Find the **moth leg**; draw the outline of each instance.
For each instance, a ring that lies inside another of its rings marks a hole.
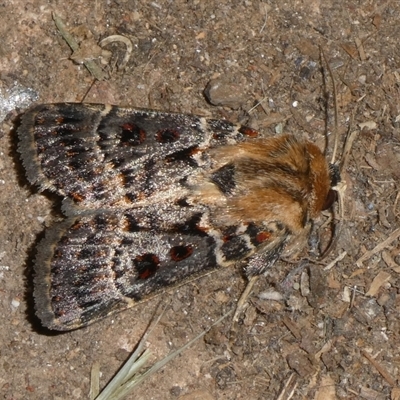
[[[265,273],[268,268],[275,264],[275,263],[282,253],[286,244],[289,239],[287,228],[277,226],[277,230],[275,233],[275,238],[264,248],[262,252],[254,254],[253,256],[249,258],[247,267],[246,267],[245,271],[248,278],[248,283],[237,303],[236,310],[233,319],[233,323],[236,324],[243,313],[246,307],[247,300],[251,292],[254,285],[261,274]]]
[[[254,285],[258,279],[260,275],[256,275],[252,277],[249,280],[245,289],[241,295],[237,303],[235,313],[233,317],[233,324],[235,325],[239,322],[239,318],[243,313],[246,307],[247,300],[251,292]]]

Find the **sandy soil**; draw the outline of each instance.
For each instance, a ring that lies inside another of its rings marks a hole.
[[[400,3],[396,1],[247,1],[137,1],[117,0],[105,2],[76,0],[61,2],[40,0],[0,2],[0,108],[7,117],[2,123],[0,141],[0,327],[0,398],[9,400],[26,399],[88,399],[91,366],[100,362],[102,387],[115,374],[134,348],[151,319],[160,299],[171,305],[147,343],[158,360],[191,339],[227,311],[233,309],[246,284],[239,267],[219,271],[141,305],[83,329],[58,335],[42,329],[34,314],[32,296],[32,265],[36,245],[46,227],[61,217],[58,200],[29,186],[16,150],[17,142],[15,129],[19,115],[37,95],[37,102],[78,101],[109,103],[212,116],[246,122],[268,134],[281,130],[306,137],[323,147],[326,130],[333,131],[332,81],[321,71],[320,45],[332,67],[337,87],[341,143],[349,129],[357,132],[342,179],[347,184],[343,230],[329,258],[321,265],[310,261],[292,265],[280,261],[253,289],[250,305],[234,336],[228,319],[139,387],[130,399],[278,399],[344,399],[399,399],[400,335],[400,258],[399,254],[400,104],[399,99],[400,67]],[[116,68],[124,55],[124,44],[109,45],[111,53],[109,79],[94,83],[86,68],[71,61],[71,50],[59,34],[52,19],[52,11],[62,17],[71,33],[96,53],[99,40],[112,34],[126,35],[134,44],[133,53],[124,72]],[[213,78],[222,85],[221,93],[213,93],[214,107],[206,101],[203,92]],[[271,287],[282,295],[282,301],[266,300],[263,294]],[[323,267],[345,251],[346,256],[327,271]]]

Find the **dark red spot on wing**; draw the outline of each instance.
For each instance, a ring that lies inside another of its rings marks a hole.
[[[141,191],[140,192],[132,193],[131,192],[126,194],[126,196],[128,196],[131,201],[142,201],[146,199],[147,199],[148,195],[145,192]]]
[[[196,161],[192,158],[193,155],[201,151],[197,146],[193,146],[188,148],[174,152],[174,153],[170,154],[166,157],[166,161],[170,162],[177,161],[183,161],[188,163],[191,165],[197,166],[197,165]]]
[[[133,260],[139,279],[146,279],[154,275],[158,269],[160,265],[160,261],[158,257],[154,254],[150,253],[148,253],[138,256]]]
[[[54,310],[54,315],[58,318],[63,317],[66,313],[67,312],[61,309],[59,310]]]
[[[127,193],[125,196],[125,198],[128,203],[130,202],[132,203],[136,201],[137,197],[138,196],[134,193]]]
[[[190,245],[181,245],[179,246],[175,246],[170,249],[170,252],[171,260],[176,262],[181,261],[189,257],[193,252],[193,247]]]
[[[243,126],[239,129],[239,132],[246,136],[251,137],[258,137],[259,135],[259,133],[255,130],[251,128]]]
[[[131,169],[128,168],[121,171],[120,172],[119,177],[122,182],[124,186],[124,187],[128,187],[134,184],[135,182],[135,175],[134,177],[135,172]]]
[[[177,130],[169,129],[165,129],[158,131],[156,134],[156,140],[161,143],[172,143],[178,140],[180,136],[180,134]]]
[[[224,235],[222,239],[224,243],[227,243],[232,240],[235,236],[233,235]]]
[[[79,157],[80,152],[75,150],[67,150],[65,153],[67,157],[72,159],[74,157],[78,155]],[[76,166],[78,164],[70,162],[69,165],[71,167],[74,169],[77,169]],[[82,165],[81,163],[80,165]]]
[[[173,227],[174,231],[180,233],[193,235],[206,236],[207,234],[208,228],[200,225],[202,216],[202,213],[197,213],[192,216],[187,220],[182,223],[175,224]]]
[[[81,139],[69,136],[69,137],[64,136],[63,138],[58,141],[59,145],[63,147],[73,148],[74,149],[78,147],[79,146],[80,150],[84,151],[83,142]],[[62,133],[61,129],[59,132]]]
[[[37,142],[37,150],[38,154],[40,154],[44,152],[45,152],[46,148],[46,146],[44,146],[44,145]],[[35,134],[35,136],[34,134],[36,140],[40,139],[40,137],[39,136]]]
[[[233,226],[231,226],[224,229],[222,239],[224,243],[226,243],[230,241],[235,237],[237,236],[236,233],[237,227]]]
[[[55,122],[57,125],[61,125],[64,121],[64,118],[61,116],[59,116],[55,118]]]
[[[144,142],[146,138],[146,132],[142,129],[136,125],[131,123],[126,123],[121,126],[121,134],[120,136],[122,144],[126,146],[137,146]]]
[[[82,223],[80,222],[75,223],[74,225],[72,225],[70,229],[73,230],[78,230],[82,227]]]
[[[133,216],[129,214],[125,214],[124,217],[123,224],[123,228],[125,231],[132,232],[137,232],[141,230],[137,221]]]
[[[99,273],[99,275],[92,277],[92,281],[95,282],[99,282],[105,280],[107,280],[108,277],[106,275],[102,274],[100,275]]]
[[[73,199],[77,202],[82,202],[85,198],[85,197],[78,193],[74,192],[73,192],[70,194]]]
[[[258,233],[255,238],[256,242],[261,243],[270,239],[271,238],[271,234],[270,233],[265,231],[262,231]]]
[[[253,223],[249,223],[246,230],[246,234],[249,236],[251,243],[255,246],[257,246],[266,241],[270,240],[272,234],[269,230],[265,230],[261,227]]]

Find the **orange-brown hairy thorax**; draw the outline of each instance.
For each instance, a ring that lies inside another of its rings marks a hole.
[[[219,193],[220,198],[214,196],[212,201],[216,207],[215,218],[222,224],[236,224],[240,222],[246,222],[266,223],[276,221],[282,222],[294,233],[300,231],[310,218],[315,218],[322,209],[330,187],[329,168],[324,156],[317,146],[288,135],[278,137],[263,139],[215,149],[211,154],[216,162],[216,168],[210,178]]]

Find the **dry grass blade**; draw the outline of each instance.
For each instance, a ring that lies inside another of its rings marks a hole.
[[[152,330],[157,324],[163,314],[160,315],[154,325],[147,330],[140,341],[135,351],[115,376],[103,390],[95,399],[98,400],[121,400],[134,390],[136,386],[155,373],[181,353],[192,344],[202,337],[214,326],[218,324],[224,319],[232,313],[231,310],[220,318],[207,329],[202,332],[183,346],[170,354],[163,359],[157,362],[143,373],[139,373],[147,362],[151,354],[151,352],[147,349],[143,350],[147,339]]]
[[[235,313],[233,318],[233,322],[234,324],[238,322],[240,316],[244,310],[247,300],[251,292],[254,285],[258,279],[260,277],[257,275],[250,278],[245,289],[240,298],[237,304]]]
[[[90,400],[91,400],[95,399],[98,395],[100,391],[100,363],[96,361],[92,366],[91,370],[90,391],[89,396]]]
[[[74,38],[68,31],[64,23],[61,19],[57,14],[53,13],[53,19],[58,30],[63,38],[74,52],[78,51],[80,47]],[[95,79],[100,80],[100,81],[106,79],[106,74],[99,68],[95,62],[86,59],[83,63],[85,66]]]
[[[277,399],[278,400],[289,400],[292,398],[295,391],[298,385],[298,381],[295,373],[292,373],[286,382],[283,389],[282,390]]]
[[[344,259],[348,252],[344,251],[338,256],[322,270],[327,271],[333,268],[334,265],[338,262]]]
[[[382,376],[392,387],[396,387],[396,381],[387,370],[387,369],[373,358],[366,350],[362,350],[362,353],[365,358],[373,365]]]
[[[356,262],[357,267],[361,267],[363,262],[364,262],[370,258],[374,255],[388,247],[391,243],[399,237],[400,237],[400,228],[398,228],[392,232],[385,240],[380,243],[370,251],[366,251]]]
[[[135,386],[141,382],[144,375],[139,374],[140,371],[148,361],[151,355],[150,351],[147,349],[138,356],[136,350],[115,376],[104,389],[95,399],[98,400],[119,400],[125,398],[135,387]]]

